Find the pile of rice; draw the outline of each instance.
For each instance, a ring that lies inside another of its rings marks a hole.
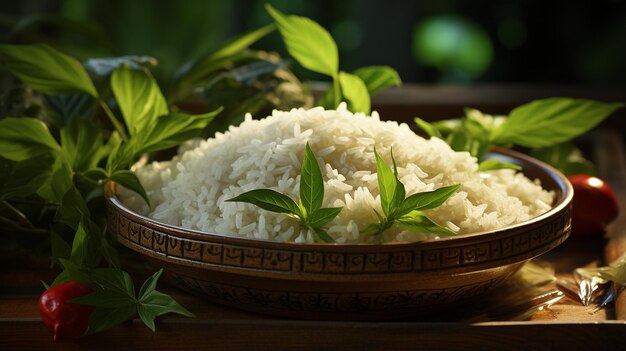
[[[311,109],[294,109],[288,112],[274,111],[272,115],[262,120],[254,120],[248,115],[242,124],[210,139],[181,147],[180,154],[169,161],[138,165],[134,168],[152,203],[151,209],[136,194],[126,191],[120,195],[128,207],[155,220],[191,229],[251,238],[281,241],[313,242],[312,234],[286,215],[263,210],[251,204],[224,201],[252,189],[269,188],[283,193],[297,201],[299,194],[300,168],[305,146],[309,142],[321,168],[325,184],[324,207],[344,207],[339,216],[324,228],[338,242],[377,242],[382,239],[363,232],[368,224],[378,222],[373,209],[381,212],[374,149],[391,165],[390,152],[391,146],[398,166],[399,177],[405,186],[408,195],[460,183],[461,188],[441,206],[424,213],[434,222],[460,234],[478,232],[502,227],[525,221],[550,210],[554,195],[542,189],[538,181],[533,181],[512,170],[478,172],[477,160],[466,152],[455,152],[443,141],[437,138],[425,139],[415,134],[407,124],[381,120],[375,111],[371,117],[359,113],[351,114],[342,103],[337,110]],[[434,234],[411,232],[394,225],[384,235],[383,241],[416,241],[437,238]]]

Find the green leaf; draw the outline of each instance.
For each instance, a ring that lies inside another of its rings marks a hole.
[[[142,135],[137,136],[129,143],[135,152],[131,153],[136,157],[146,153],[162,150],[176,146],[185,141],[198,136],[202,131],[223,109],[219,108],[206,114],[194,115],[189,115],[181,113],[174,113],[158,117],[155,122],[149,125],[149,129],[144,131]]]
[[[50,180],[55,159],[53,153],[45,153],[40,155],[20,162],[16,162],[4,159],[0,159],[0,199],[4,200],[8,200],[16,198],[25,198],[36,193],[38,189]]]
[[[51,230],[50,232],[51,254],[51,260],[53,264],[59,263],[60,265],[59,259],[69,259],[71,254],[72,249],[68,243],[59,235],[55,232]]]
[[[397,220],[398,224],[405,229],[411,231],[419,233],[427,233],[443,235],[449,236],[458,235],[452,231],[438,225],[433,222],[425,216],[421,215],[416,215],[414,216],[409,216],[403,217]]]
[[[495,170],[502,169],[512,169],[520,171],[523,170],[521,166],[502,161],[495,159],[487,159],[479,163],[478,171],[484,172],[485,171]]]
[[[418,127],[428,135],[428,136],[433,137],[442,138],[442,134],[439,131],[433,124],[429,123],[418,117],[415,117],[414,120]]]
[[[285,213],[297,215],[298,217],[302,218],[302,214],[297,204],[290,197],[270,189],[255,189],[257,190],[248,191],[225,201],[232,202],[244,202],[252,204],[269,211],[281,213]]]
[[[87,243],[89,239],[85,227],[84,222],[80,221],[79,225],[76,231],[72,245],[71,253],[70,257],[70,261],[80,267],[82,267],[86,257],[89,255],[89,248]]]
[[[59,262],[63,268],[63,273],[59,274],[51,285],[52,286],[68,281],[75,281],[87,283],[89,282],[89,278],[83,269],[72,262],[69,259],[59,258]]]
[[[396,70],[388,66],[368,66],[357,69],[353,73],[361,79],[365,84],[370,95],[371,96],[389,87],[397,86],[401,86],[402,82]]]
[[[150,125],[160,116],[167,115],[169,111],[166,100],[163,96],[157,83],[145,70],[136,70],[123,66],[114,71],[111,77],[111,87],[123,116],[128,130],[131,136],[147,132]]]
[[[607,103],[590,100],[565,98],[547,98],[549,99],[536,100],[518,107],[514,109],[504,123],[494,130],[491,141],[496,144],[507,144],[511,143],[532,148],[546,147],[570,140],[590,130],[618,109],[623,107],[623,103]]]
[[[155,68],[158,64],[158,60],[149,56],[139,56],[129,55],[129,56],[98,58],[87,59],[82,65],[90,72],[97,76],[108,76],[115,70],[120,67],[125,66],[137,70]]]
[[[393,171],[396,184],[395,191],[393,197],[393,199],[390,204],[390,217],[394,217],[394,214],[398,208],[402,205],[406,196],[406,191],[404,186],[401,182],[398,177],[397,164],[393,152],[393,148],[391,148],[390,153],[391,158],[393,166]]]
[[[61,199],[60,204],[61,204],[55,215],[55,221],[63,223],[76,230],[77,230],[80,223],[83,218],[90,218],[90,212],[82,196],[76,187],[71,185]]]
[[[135,291],[133,282],[130,276],[127,272],[111,268],[99,268],[93,270],[90,277],[92,283],[99,287],[102,290],[107,290],[127,295],[134,298],[135,296]]]
[[[548,147],[535,149],[531,150],[531,156],[543,161],[551,165],[567,175],[582,174],[595,175],[597,172],[594,164],[585,158],[580,150],[571,142],[565,142]]]
[[[431,191],[422,192],[414,194],[404,199],[400,208],[394,213],[394,217],[399,217],[404,216],[413,211],[419,210],[421,211],[435,208],[440,206],[459,189],[460,185],[458,183],[457,185],[447,186]]]
[[[148,326],[152,331],[155,331],[154,319],[159,316],[168,313],[175,313],[189,317],[194,317],[194,315],[178,303],[168,295],[154,290],[152,290],[139,300],[139,303],[137,307],[137,311],[141,319],[147,327]]]
[[[392,171],[389,167],[376,151],[375,149],[374,151],[377,167],[377,177],[381,201],[381,206],[384,213],[388,218],[392,212],[391,205],[394,199],[394,196],[396,192],[397,183],[397,179]]]
[[[38,195],[47,201],[56,204],[61,204],[68,190],[73,187],[73,172],[70,165],[65,156],[61,153],[59,153],[56,158],[52,166],[50,177],[43,183],[37,191]]]
[[[98,130],[91,121],[83,120],[75,118],[61,130],[61,149],[67,159],[71,165],[73,170],[77,172],[89,170],[96,167],[101,158],[100,150],[103,146],[102,136]]]
[[[342,208],[338,207],[339,208],[321,208],[308,216],[307,221],[307,225],[311,228],[319,228],[329,223],[341,212]]]
[[[74,93],[72,94],[44,95],[47,116],[50,120],[52,125],[62,128],[63,127],[75,119],[80,119],[87,120],[93,114],[95,107],[94,98],[87,94],[83,93]]]
[[[305,216],[312,214],[319,210],[322,206],[324,193],[324,184],[322,174],[316,158],[307,142],[303,159],[301,171],[300,185],[299,189],[300,195],[300,201],[306,211]]]
[[[44,123],[38,120],[31,118],[5,118],[0,121],[0,157],[15,161],[23,161],[40,155],[46,153],[59,151],[60,147],[52,136]]]
[[[342,95],[348,103],[348,109],[353,112],[364,112],[367,116],[370,112],[371,107],[370,98],[367,88],[362,80],[358,76],[341,71],[339,74],[339,79]]]
[[[139,300],[140,300],[144,299],[147,295],[156,289],[156,287],[158,280],[162,274],[163,273],[163,269],[161,268],[151,276],[145,281],[140,289],[139,294]]]
[[[99,97],[96,89],[84,68],[77,60],[60,52],[45,44],[33,44],[31,45],[0,45],[0,56],[8,69],[27,85],[34,89],[47,94],[52,94],[72,92],[83,92],[95,97]]]
[[[133,305],[137,302],[134,297],[128,295],[128,294],[117,291],[103,290],[96,290],[87,295],[72,299],[71,298],[71,302],[89,305],[97,307],[110,308],[116,308],[127,305]]]
[[[331,243],[335,243],[335,240],[324,230],[320,228],[310,228],[313,232],[314,241],[316,242]]]
[[[264,5],[268,12],[274,19],[283,38],[286,48],[290,55],[304,67],[310,70],[333,77],[337,76],[338,68],[338,50],[336,44],[328,32],[318,24],[308,18],[290,15],[285,15],[274,8],[269,4]]]
[[[148,205],[150,205],[148,196],[136,175],[132,171],[128,170],[117,170],[111,175],[109,179],[114,181],[119,184],[135,192],[141,196]]]
[[[134,316],[137,310],[136,304],[126,304],[116,308],[104,308],[98,307],[91,313],[88,327],[85,333],[86,335],[93,334],[106,330],[118,325],[128,320]]]
[[[219,69],[223,67],[226,62],[230,60],[236,60],[235,56],[265,36],[274,31],[276,27],[274,24],[270,24],[253,31],[246,33],[227,42],[217,50],[201,58],[194,63],[182,68],[177,74],[178,87],[192,86],[207,78]]]
[[[464,122],[460,119],[449,119],[447,120],[443,120],[435,121],[432,123],[433,127],[440,131],[440,133],[444,136],[448,135],[454,132],[460,128]]]

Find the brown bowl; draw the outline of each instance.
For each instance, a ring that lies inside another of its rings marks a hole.
[[[116,198],[114,182],[106,186],[108,226],[120,243],[144,255],[158,266],[165,268],[166,274],[182,288],[224,305],[273,315],[309,319],[383,319],[404,317],[437,311],[477,296],[503,282],[529,260],[561,244],[570,235],[573,189],[565,176],[548,165],[522,154],[506,150],[498,150],[488,156],[521,166],[526,176],[540,179],[542,186],[556,194],[554,207],[547,213],[520,224],[493,231],[420,242],[376,244],[297,244],[241,238],[186,229],[158,222],[130,211]]]

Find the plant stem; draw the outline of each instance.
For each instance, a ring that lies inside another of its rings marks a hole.
[[[29,225],[27,226],[31,228],[35,228],[35,227],[30,221],[25,214],[24,214],[18,209],[5,200],[2,200],[1,203],[8,209],[17,217],[18,217],[20,221],[19,223]]]
[[[100,105],[107,115],[109,119],[113,125],[124,141],[128,141],[128,137],[125,131],[123,126],[117,119],[105,101],[101,99],[98,100]]]
[[[338,78],[338,75],[334,75],[336,76],[333,76],[333,82],[334,100],[334,104],[335,108],[338,106],[341,101],[341,95],[340,86]]]

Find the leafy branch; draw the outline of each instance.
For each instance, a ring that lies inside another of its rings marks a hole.
[[[322,208],[324,193],[324,186],[322,174],[316,159],[307,141],[302,164],[299,192],[300,196],[298,204],[288,196],[270,189],[258,189],[246,192],[225,201],[234,202],[244,202],[252,204],[269,211],[286,214],[299,221],[300,225],[310,230],[316,242],[322,242],[331,243],[335,241],[322,227],[331,222],[340,212],[343,208]]]
[[[377,168],[377,176],[383,215],[374,209],[379,222],[368,225],[365,231],[377,235],[381,235],[396,223],[407,230],[422,233],[431,233],[443,235],[456,235],[456,233],[438,225],[424,215],[423,211],[438,207],[459,189],[460,185],[447,186],[431,191],[417,193],[407,197],[405,187],[398,177],[397,167],[392,150],[391,155],[393,166],[393,171],[381,157],[375,149],[374,151]]]
[[[275,21],[289,54],[304,67],[312,71],[328,76],[332,79],[332,84],[321,98],[317,101],[317,105],[327,108],[336,108],[343,99],[347,101],[349,109],[354,112],[362,112],[369,115],[371,107],[370,96],[387,87],[402,85],[400,78],[395,70],[387,66],[371,66],[362,68],[351,73],[339,70],[339,61],[337,45],[329,33],[317,23],[305,17],[284,14],[266,3],[266,9]]]
[[[442,138],[456,151],[467,151],[482,161],[480,170],[511,168],[517,169],[513,164],[481,159],[485,154],[495,146],[510,148],[515,145],[531,149],[531,154],[553,165],[568,175],[574,172],[594,174],[593,165],[582,157],[580,151],[570,141],[593,128],[617,110],[623,107],[623,103],[608,103],[584,99],[563,98],[559,97],[536,100],[519,106],[512,110],[508,116],[493,117],[474,109],[466,109],[464,118],[440,121],[431,124],[419,118],[415,118],[416,125],[430,136]]]

